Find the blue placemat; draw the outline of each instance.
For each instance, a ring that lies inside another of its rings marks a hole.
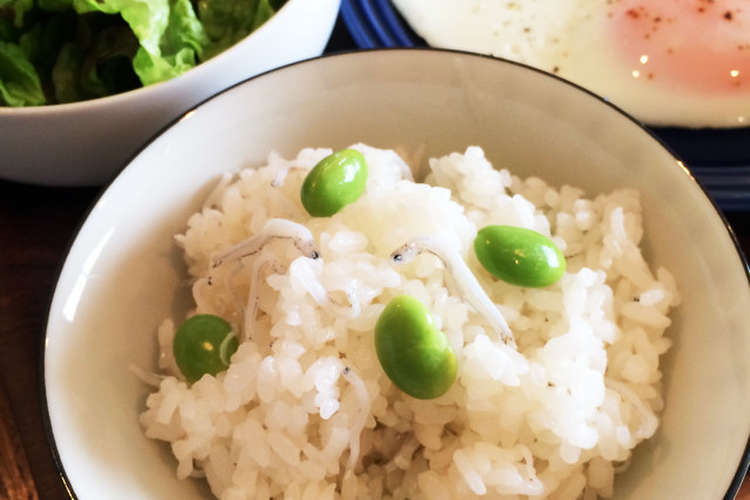
[[[389,0],[342,0],[341,15],[352,37],[359,48],[409,47],[426,45],[424,41],[413,32],[409,26],[392,5]]]
[[[680,157],[703,185],[711,196],[724,211],[750,211],[750,128],[732,129],[696,129],[647,127]],[[412,47],[426,46],[425,42],[414,32],[400,15],[389,0],[342,0],[341,17],[358,48]]]

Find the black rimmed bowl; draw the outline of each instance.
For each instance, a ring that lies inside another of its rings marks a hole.
[[[195,212],[222,172],[263,163],[271,149],[288,156],[305,146],[341,147],[360,141],[428,158],[480,144],[494,163],[523,176],[537,175],[553,183],[581,186],[590,197],[623,186],[641,191],[645,231],[643,247],[652,266],[667,266],[676,277],[683,298],[668,332],[675,344],[662,363],[666,404],[658,434],[636,449],[630,468],[616,479],[615,499],[678,498],[688,500],[718,499],[736,488],[744,473],[743,455],[750,430],[750,292],[746,265],[728,226],[694,178],[662,144],[622,112],[582,89],[525,66],[486,57],[450,51],[397,49],[330,56],[289,66],[242,83],[202,103],[153,139],[108,187],[83,224],[62,269],[50,308],[44,351],[44,379],[52,442],[70,486],[79,499],[196,499],[209,497],[200,481],[177,481],[167,446],[145,438],[137,420],[149,390],[127,370],[130,363],[155,370],[157,352],[156,329],[162,319],[185,309],[185,273],[171,235],[183,230],[189,213]]]

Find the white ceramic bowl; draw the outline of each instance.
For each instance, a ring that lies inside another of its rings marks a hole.
[[[224,171],[262,163],[272,148],[288,155],[307,145],[341,147],[359,141],[411,151],[424,147],[428,157],[462,149],[471,144],[483,145],[490,159],[523,175],[538,175],[556,184],[569,183],[585,188],[590,195],[627,185],[641,191],[645,214],[645,250],[652,263],[667,266],[676,276],[684,297],[669,333],[676,343],[664,360],[666,407],[658,435],[637,449],[630,469],[616,480],[616,499],[716,500],[726,493],[742,461],[750,427],[750,293],[745,265],[723,219],[685,168],[634,121],[596,97],[558,79],[523,66],[469,54],[428,50],[392,50],[349,54],[318,59],[282,68],[226,91],[188,113],[143,149],[105,192],[82,227],[63,267],[50,309],[44,362],[47,405],[56,448],[71,486],[80,499],[208,499],[200,482],[175,480],[175,463],[164,445],[144,438],[137,420],[148,390],[127,370],[130,363],[154,368],[157,349],[154,330],[164,317],[185,309],[185,272],[172,239]]]
[[[290,0],[266,23],[246,38],[224,52],[172,80],[109,97],[76,103],[24,108],[0,107],[0,178],[31,183],[72,186],[101,184],[109,180],[117,173],[144,142],[177,116],[218,91],[249,77],[292,62],[320,55],[324,50],[337,16],[340,0]]]

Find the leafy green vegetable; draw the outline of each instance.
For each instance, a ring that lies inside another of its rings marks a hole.
[[[276,9],[272,6],[269,0],[259,0],[257,9],[255,14],[253,18],[253,22],[251,26],[251,31],[253,31],[259,27],[263,24],[274,15]]]
[[[18,45],[0,41],[0,104],[15,106],[40,105],[45,103],[45,99],[38,74],[24,52]]]
[[[67,43],[62,47],[52,71],[52,80],[54,87],[54,94],[55,98],[58,103],[68,103],[83,100],[79,92],[77,83],[82,63],[83,56],[78,46],[71,43]]]
[[[76,15],[72,12],[68,12],[50,16],[37,22],[28,30],[19,37],[19,44],[37,70],[40,75],[49,74],[54,65],[61,47],[69,40],[73,38],[76,32]]]
[[[0,41],[9,42],[16,40],[18,36],[18,32],[17,28],[15,28],[11,19],[4,18],[0,15]]]
[[[133,67],[145,86],[175,77],[193,67],[209,41],[200,22],[197,17],[189,0],[175,0],[170,11],[169,21],[163,34],[157,52],[148,51],[143,45],[133,60]]]
[[[74,9],[79,13],[94,12],[101,12],[107,14],[120,14],[134,32],[142,47],[152,53],[158,53],[159,41],[166,28],[168,22],[170,9],[168,0],[73,0]]]
[[[106,96],[139,87],[139,82],[134,72],[130,61],[138,49],[138,41],[126,25],[111,25],[99,31],[87,45],[85,51],[81,50],[81,46],[69,43],[64,46],[59,55],[52,71],[52,78],[56,101],[62,103]],[[85,31],[90,28],[80,28]]]
[[[38,5],[40,9],[48,11],[59,12],[72,8],[73,0],[38,0]]]
[[[128,27],[121,25],[114,25],[104,29],[98,33],[86,54],[81,67],[79,88],[86,98],[100,97],[125,91],[138,87],[140,83],[132,68],[131,60],[138,49],[138,41]]]
[[[0,0],[0,17],[5,17],[3,14],[7,15],[9,13],[13,18],[15,26],[20,28],[23,24],[25,14],[33,8],[33,0]]]
[[[163,37],[161,47],[164,52],[169,53],[173,53],[178,51],[185,47],[192,48],[200,58],[203,49],[209,41],[201,23],[197,17],[190,0],[174,0],[171,9],[169,23]]]
[[[286,0],[0,0],[0,43],[4,43],[0,57],[0,105],[21,106],[68,102],[101,97],[173,78],[233,45],[264,23],[284,4]]]
[[[206,49],[209,58],[227,49],[249,34],[253,29],[255,18],[259,10],[260,0],[198,0],[198,15],[211,41],[210,45]]]
[[[234,37],[236,33],[243,33],[249,29],[257,9],[258,0],[198,0],[197,4],[198,14],[209,37],[215,42],[222,39]]]

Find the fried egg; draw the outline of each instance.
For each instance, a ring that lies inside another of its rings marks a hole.
[[[750,125],[750,2],[746,0],[439,0],[393,0],[396,6],[416,32],[432,46],[465,50],[498,56],[530,65],[558,75],[597,93],[648,124],[696,127],[734,127]]]

